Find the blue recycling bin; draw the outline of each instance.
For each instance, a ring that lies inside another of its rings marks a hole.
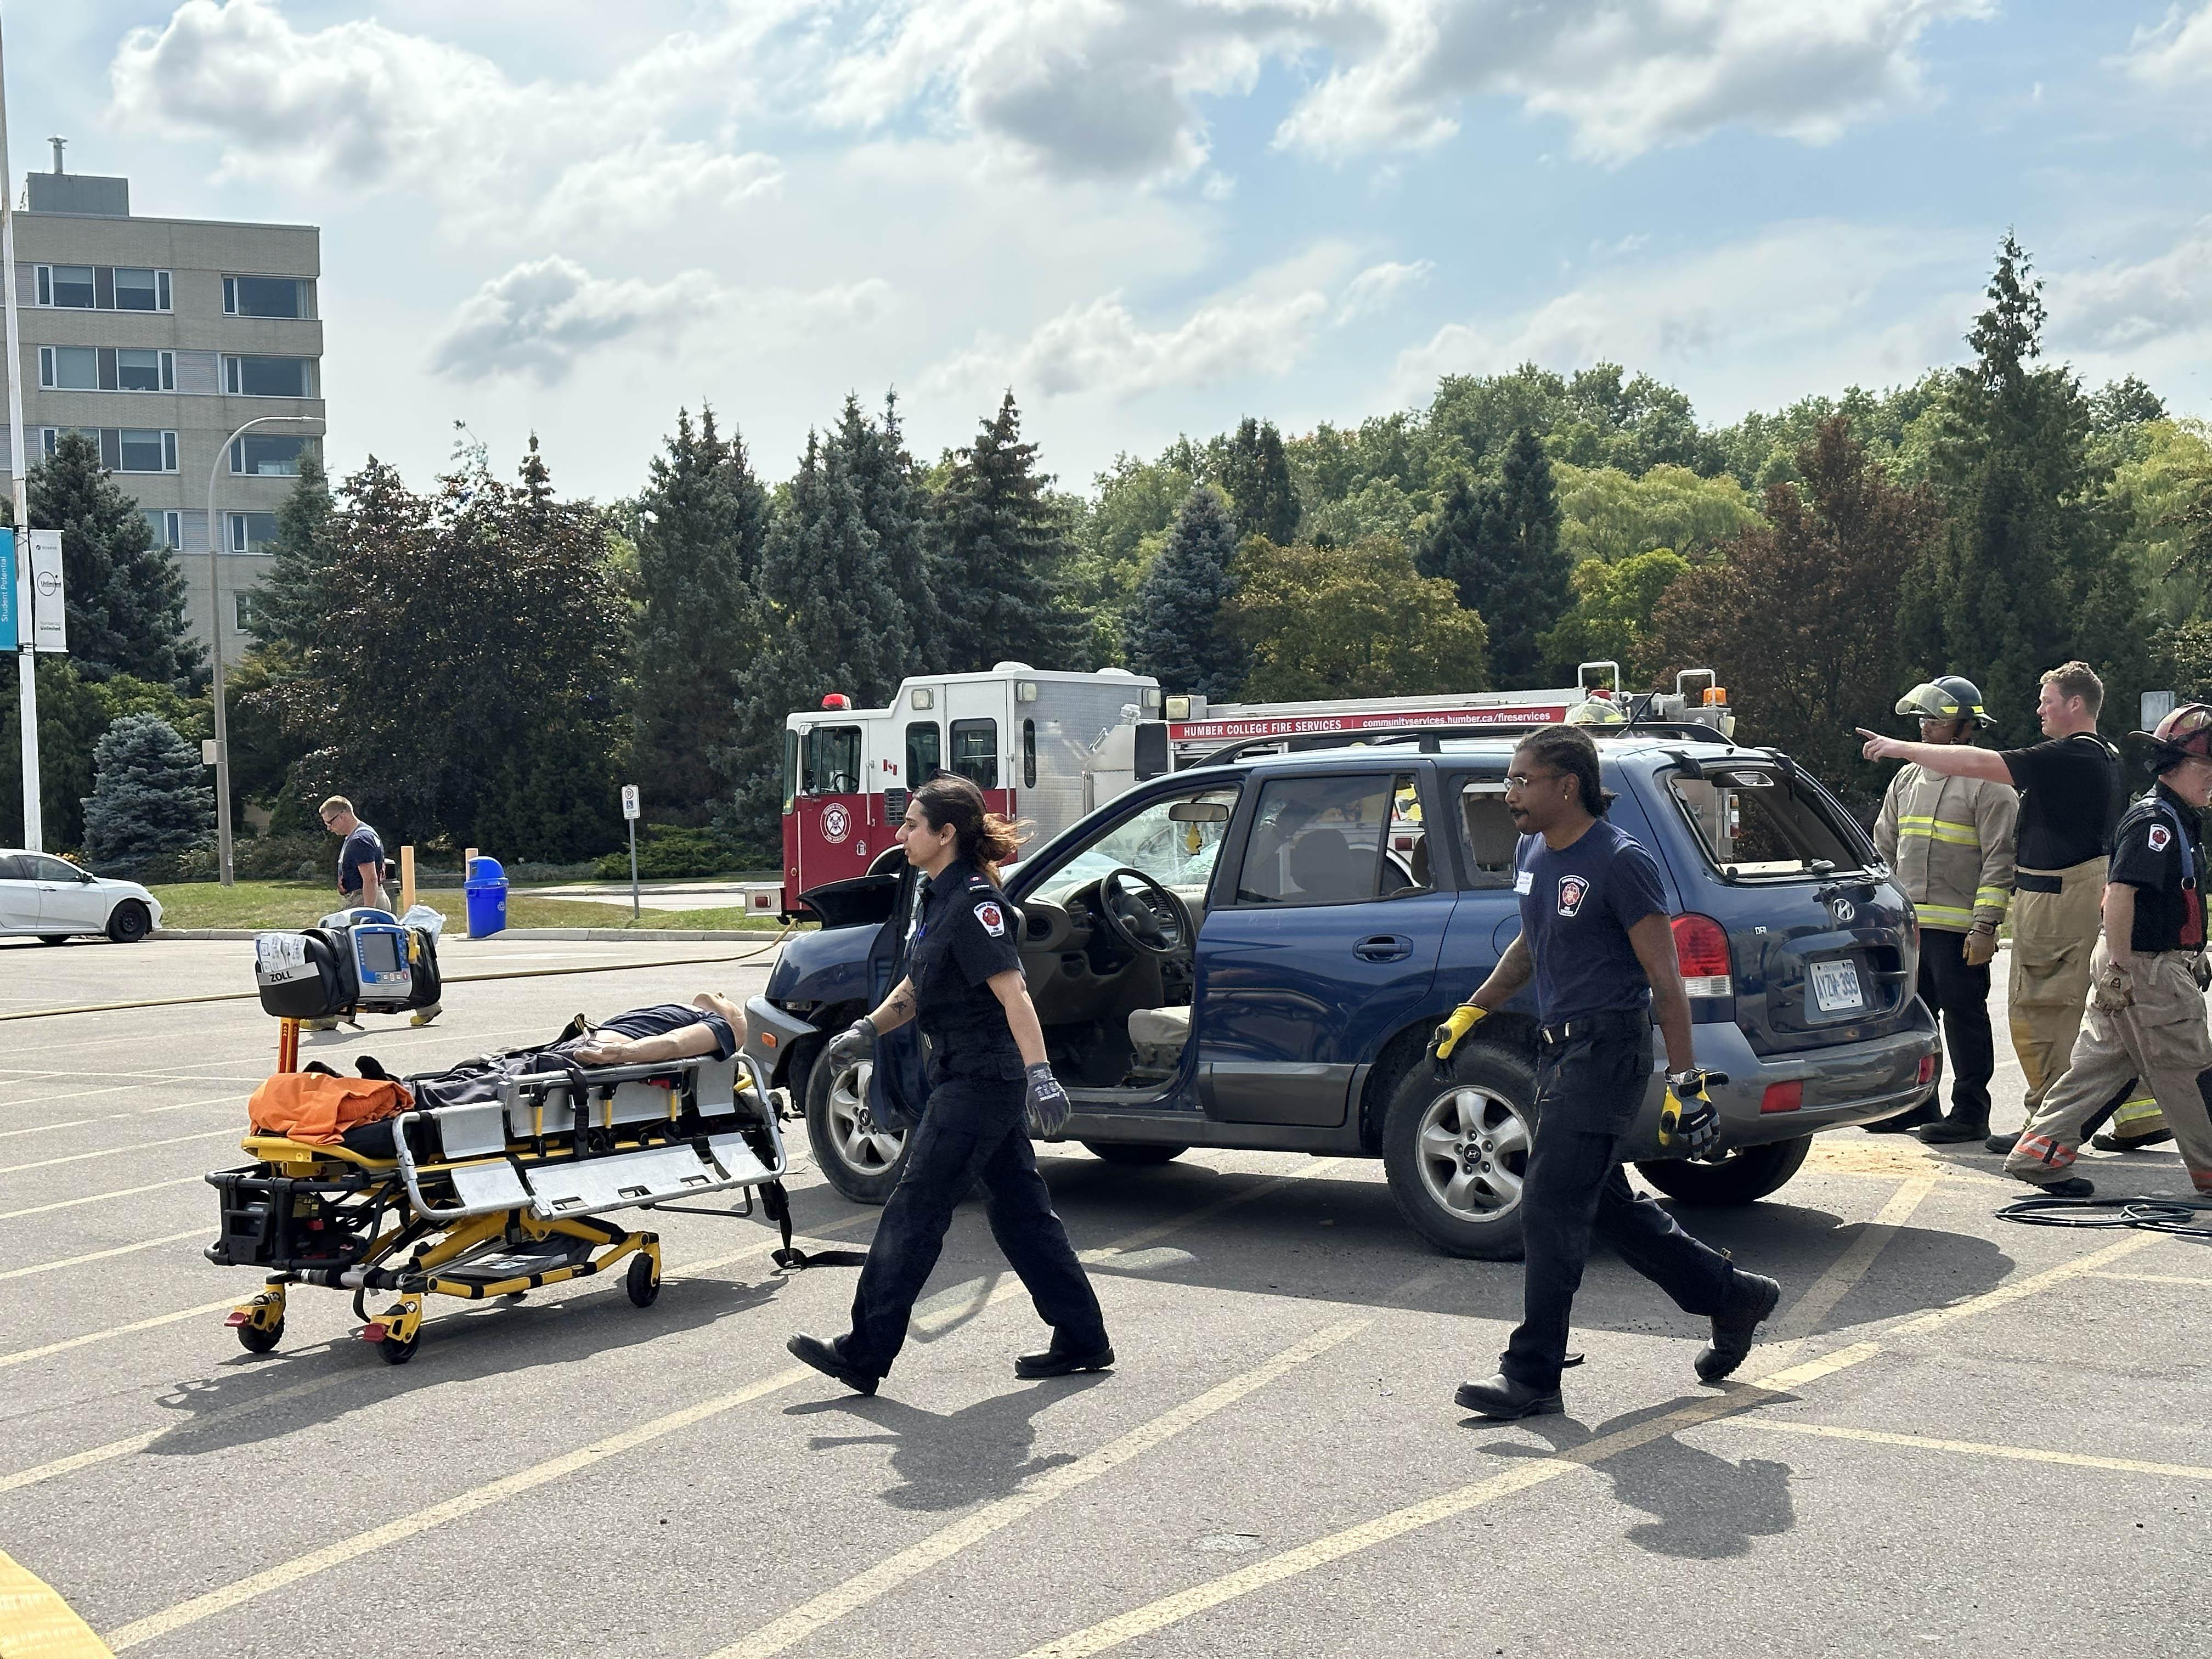
[[[469,860],[464,886],[467,922],[467,936],[474,939],[488,937],[504,930],[507,925],[508,883],[500,861],[488,856],[479,856]]]

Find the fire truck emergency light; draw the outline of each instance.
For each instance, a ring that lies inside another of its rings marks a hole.
[[[853,706],[850,697],[847,694],[826,694],[822,699],[821,707],[826,710],[849,710]]]

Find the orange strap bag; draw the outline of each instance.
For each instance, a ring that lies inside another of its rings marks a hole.
[[[256,1089],[249,1103],[250,1121],[253,1130],[312,1144],[338,1145],[347,1130],[393,1116],[412,1106],[411,1096],[402,1085],[388,1079],[343,1077],[316,1071],[272,1075]]]

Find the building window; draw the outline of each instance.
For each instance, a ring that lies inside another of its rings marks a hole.
[[[40,347],[40,386],[51,389],[89,390],[98,389],[97,354],[95,347]]]
[[[167,313],[172,310],[171,273],[166,270],[82,265],[41,264],[35,267],[36,304],[43,307]]]
[[[177,471],[176,434],[173,432],[153,429],[123,428],[118,433],[119,458],[110,470],[128,472],[164,472]]]
[[[183,547],[181,514],[179,511],[147,508],[141,509],[152,533],[153,544],[175,550]]]
[[[235,554],[262,554],[267,552],[278,531],[277,515],[270,513],[234,513],[228,515],[229,550]]]
[[[254,610],[253,595],[248,592],[236,592],[234,596],[234,627],[239,633],[249,632],[252,629]]]
[[[231,472],[236,476],[297,477],[301,456],[311,441],[304,436],[251,434],[234,439],[231,447]]]
[[[292,277],[245,276],[226,276],[223,279],[224,311],[228,315],[276,319],[301,319],[308,316],[306,280]]]
[[[176,386],[173,352],[150,349],[117,349],[116,353],[116,389],[133,391],[173,391]]]
[[[309,371],[310,358],[296,357],[231,356],[225,358],[225,388],[230,395],[297,398],[313,397]]]

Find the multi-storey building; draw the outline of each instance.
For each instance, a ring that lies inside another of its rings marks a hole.
[[[33,466],[70,428],[94,435],[115,479],[138,501],[158,544],[174,550],[187,579],[189,626],[203,643],[209,638],[211,603],[207,482],[213,468],[227,657],[261,580],[279,507],[294,482],[303,450],[319,447],[324,428],[318,228],[132,216],[127,179],[61,173],[59,143],[55,172],[30,174],[15,229],[26,447]],[[257,427],[234,440],[236,428],[263,415],[307,418]],[[13,468],[3,412],[0,411],[0,474]]]

